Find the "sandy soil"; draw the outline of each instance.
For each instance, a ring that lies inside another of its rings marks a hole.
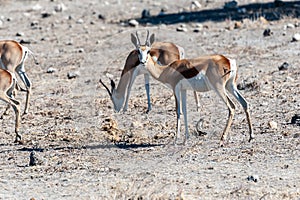
[[[291,42],[293,35],[300,32],[299,1],[295,2],[284,14],[284,6],[274,9],[268,14],[262,7],[271,1],[239,1],[239,5],[253,5],[253,10],[234,10],[227,16],[221,1],[199,1],[203,6],[196,11],[211,10],[206,17],[194,21],[159,24],[141,24],[137,27],[128,26],[128,19],[139,18],[144,8],[149,8],[151,15],[156,16],[163,7],[167,14],[190,11],[191,1],[178,0],[174,1],[102,1],[91,0],[47,1],[38,0],[16,1],[0,0],[0,39],[13,39],[23,41],[34,53],[40,65],[36,65],[30,56],[26,62],[26,68],[33,85],[33,92],[30,104],[30,112],[22,117],[21,131],[25,144],[14,144],[14,116],[12,111],[1,120],[0,141],[0,199],[202,199],[300,199],[300,126],[290,124],[292,117],[300,112],[300,58],[300,42]],[[147,108],[143,76],[138,77],[133,87],[127,113],[114,113],[112,103],[105,89],[99,85],[99,79],[109,82],[108,74],[118,81],[127,55],[134,47],[130,41],[130,33],[137,31],[144,33],[146,29],[156,34],[157,41],[171,41],[185,48],[187,57],[192,58],[201,55],[219,53],[236,59],[239,67],[239,77],[238,82],[242,88],[241,92],[251,105],[251,112],[256,139],[251,143],[247,142],[248,128],[242,108],[238,106],[228,142],[225,147],[219,147],[219,140],[227,118],[227,109],[214,92],[200,94],[202,107],[201,112],[197,112],[192,92],[188,93],[188,114],[191,137],[186,145],[172,145],[176,123],[175,118],[175,103],[171,90],[158,82],[151,79],[151,94],[153,109],[149,114],[144,113]],[[195,126],[200,118],[204,121],[203,129],[207,134],[203,136],[197,133]],[[29,162],[31,152],[35,152],[36,165],[30,167]],[[216,10],[224,19],[215,21],[209,13],[215,16]],[[286,71],[278,69],[285,61],[290,65]],[[17,97],[24,105],[25,95],[19,92]],[[273,33],[265,38],[263,32],[269,28]],[[175,31],[180,26],[186,28],[187,32]],[[54,73],[46,73],[49,68],[55,69]],[[69,73],[76,74],[75,78],[68,78]],[[243,20],[234,20],[236,16],[243,17]],[[5,104],[1,102],[0,109],[4,110]],[[160,19],[151,17],[153,23]],[[253,3],[259,3],[260,7],[256,8]],[[193,32],[196,27],[199,31]]]

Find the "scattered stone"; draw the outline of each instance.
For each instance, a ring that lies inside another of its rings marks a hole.
[[[98,17],[98,19],[105,20],[106,18],[103,14],[99,14]]]
[[[31,41],[28,39],[21,39],[20,42],[20,44],[31,44]]]
[[[79,71],[75,71],[73,72],[68,72],[67,77],[69,78],[67,79],[72,79],[76,78],[80,75]]]
[[[242,28],[242,24],[243,26],[242,22],[238,21],[239,22],[235,22],[234,27],[234,29],[238,29]]]
[[[55,6],[54,7],[55,12],[62,12],[66,10],[67,9],[65,5],[62,3],[59,4]]]
[[[24,36],[24,33],[22,32],[18,32],[17,31],[16,36],[21,37],[19,36]]]
[[[242,82],[237,85],[237,88],[240,90],[247,90],[252,91],[261,89],[260,88],[260,87],[257,81],[256,80],[250,81],[252,80],[248,81],[250,80],[243,80]]]
[[[270,36],[274,33],[268,28],[264,30],[263,35],[265,37]]]
[[[192,10],[198,10],[202,8],[202,6],[199,1],[195,0],[197,1],[192,1],[190,8]]]
[[[225,2],[224,9],[235,9],[239,6],[238,5],[237,1],[231,1],[229,2]]]
[[[188,31],[186,27],[184,26],[186,25],[181,25],[175,29],[177,30],[175,31],[182,32],[187,32]]]
[[[203,30],[203,24],[198,23],[193,26],[195,27],[193,31],[194,32],[199,32]]]
[[[289,29],[294,29],[295,27],[295,25],[291,23],[290,23],[286,25],[286,28]]]
[[[57,69],[52,67],[51,67],[47,69],[47,73],[53,73],[57,71]]]
[[[295,124],[299,126],[300,126],[300,114],[296,114],[292,117],[291,122],[291,124]]]
[[[269,127],[269,128],[273,129],[277,129],[278,127],[277,123],[275,121],[271,121],[268,123]]]
[[[33,11],[37,11],[42,9],[42,6],[38,4],[37,4],[33,6],[32,9]]]
[[[294,34],[294,35],[292,39],[293,43],[294,42],[300,41],[300,34],[298,33]]]
[[[265,24],[269,24],[269,22],[266,18],[261,16],[259,19],[261,23]]]
[[[290,65],[286,62],[283,63],[283,64],[278,67],[278,68],[280,71],[284,70],[288,70],[289,66]]]
[[[148,9],[144,9],[141,14],[141,17],[142,19],[151,17],[150,12],[150,10]]]
[[[39,24],[39,22],[37,21],[32,21],[30,25],[32,27],[37,27]]]
[[[78,51],[76,52],[80,53],[84,53],[84,49],[82,48],[80,48],[76,50]]]
[[[80,18],[81,19],[79,19],[75,22],[78,24],[83,24],[84,22],[84,20]]]
[[[41,14],[42,18],[47,18],[51,16],[51,14],[46,12],[44,12]]]
[[[249,181],[258,182],[259,178],[258,175],[250,175],[252,176],[248,176],[247,179]]]
[[[130,20],[129,20],[128,24],[131,26],[136,27],[140,24],[139,23],[137,20],[133,19],[132,19]]]

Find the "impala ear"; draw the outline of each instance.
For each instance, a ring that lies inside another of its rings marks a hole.
[[[154,43],[155,39],[155,34],[153,33],[150,37],[149,42],[149,46],[150,46]]]
[[[139,46],[138,40],[136,36],[132,33],[131,34],[131,40],[135,47],[138,48]]]

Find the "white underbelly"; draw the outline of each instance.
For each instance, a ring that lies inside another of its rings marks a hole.
[[[188,79],[182,79],[179,84],[182,89],[189,90],[194,90],[200,92],[205,92],[211,90],[210,84],[207,78],[204,74],[200,73],[198,75],[192,78]]]

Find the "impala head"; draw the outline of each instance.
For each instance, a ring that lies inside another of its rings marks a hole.
[[[124,97],[121,97],[121,96],[117,94],[116,90],[115,83],[112,79],[111,82],[111,90],[109,90],[109,88],[103,83],[101,79],[100,78],[100,83],[104,86],[108,93],[112,101],[114,106],[114,110],[118,112],[120,111],[123,105],[124,101]]]
[[[141,64],[145,64],[147,60],[149,52],[150,52],[151,46],[153,43],[155,39],[154,33],[153,35],[152,33],[149,39],[149,32],[147,29],[147,35],[146,40],[144,45],[141,44],[140,41],[137,31],[135,35],[133,34],[131,34],[131,40],[132,42],[135,46],[138,51],[139,55],[138,53],[139,60]]]

